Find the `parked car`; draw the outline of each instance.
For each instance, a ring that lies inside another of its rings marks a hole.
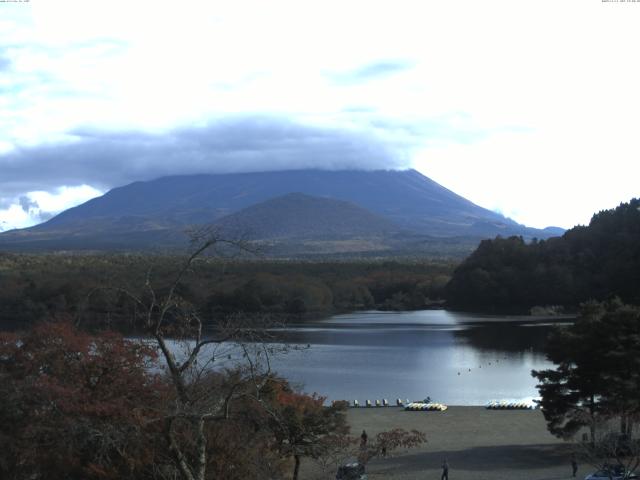
[[[336,476],[336,480],[367,480],[368,478],[365,472],[365,466],[359,463],[355,462],[356,463],[350,463],[339,467]]]
[[[638,479],[637,474],[626,471],[624,467],[620,465],[616,465],[614,466],[605,466],[601,469],[585,477],[585,480],[627,480]]]

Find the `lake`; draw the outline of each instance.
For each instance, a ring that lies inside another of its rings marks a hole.
[[[572,318],[511,317],[478,315],[440,310],[407,312],[360,312],[335,316],[319,321],[290,326],[276,333],[281,340],[306,348],[273,358],[273,369],[308,392],[317,392],[331,400],[341,399],[365,401],[385,398],[394,403],[396,398],[418,400],[430,396],[432,400],[452,405],[481,405],[495,399],[524,400],[538,396],[531,370],[553,367],[541,352],[552,324],[571,323]]]

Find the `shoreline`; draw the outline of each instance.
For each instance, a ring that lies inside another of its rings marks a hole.
[[[391,403],[387,406],[379,406],[373,405],[368,407],[363,404],[355,408],[352,403],[348,406],[348,410],[376,410],[397,409],[404,410],[406,405],[400,406]],[[445,404],[447,408],[476,408],[490,410],[501,410],[499,409],[491,409],[487,408],[487,403],[483,404],[455,405]],[[520,408],[502,409],[505,410],[520,410],[524,411],[541,410],[537,407],[535,408]],[[422,403],[422,401],[409,402],[412,403]]]

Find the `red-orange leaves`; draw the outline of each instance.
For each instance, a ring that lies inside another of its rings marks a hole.
[[[324,406],[324,398],[315,394],[309,395],[292,391],[287,383],[283,381],[277,386],[276,400],[272,414],[271,426],[278,448],[282,455],[295,458],[293,478],[297,479],[301,457],[317,458],[325,453],[327,444],[321,440],[332,435],[344,435],[349,432],[345,417],[345,407],[341,404],[334,404],[330,406]]]
[[[0,335],[0,478],[40,476],[46,471],[47,478],[127,478],[140,469],[145,458],[149,457],[154,442],[149,437],[149,427],[156,416],[156,408],[165,392],[162,382],[146,368],[155,357],[155,351],[142,343],[130,341],[114,333],[92,335],[79,331],[69,323],[44,323],[21,335]]]

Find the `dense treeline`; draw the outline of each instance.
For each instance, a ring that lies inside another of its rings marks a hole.
[[[588,227],[578,226],[568,231],[561,237],[527,243],[521,237],[499,238],[482,241],[477,250],[456,269],[446,289],[446,297],[449,304],[458,308],[479,309],[527,309],[537,305],[552,305],[575,306],[589,299],[602,300],[617,296],[627,303],[640,304],[640,199],[634,199],[612,210],[602,211],[593,216]]]
[[[453,269],[452,263],[428,261],[382,261],[320,262],[248,260],[225,260],[213,258],[199,258],[193,269],[193,274],[179,285],[180,294],[197,307],[203,317],[214,321],[235,313],[257,313],[282,316],[324,315],[340,311],[377,308],[399,310],[425,308],[437,304]],[[59,318],[81,319],[91,324],[126,329],[131,318],[135,317],[136,306],[124,292],[145,295],[147,280],[153,287],[167,285],[184,258],[179,256],[119,255],[26,255],[0,254],[0,321],[3,326],[17,327],[32,324],[44,319]]]

